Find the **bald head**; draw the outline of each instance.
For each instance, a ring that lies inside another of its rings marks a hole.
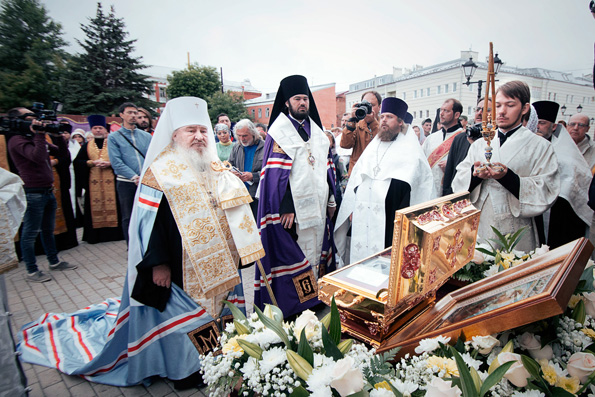
[[[578,144],[582,141],[589,130],[589,117],[585,115],[581,114],[574,114],[570,119],[568,123],[568,131],[575,143]]]

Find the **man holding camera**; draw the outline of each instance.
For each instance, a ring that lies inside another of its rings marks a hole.
[[[350,159],[349,166],[349,174],[363,152],[368,145],[377,134],[379,130],[379,125],[378,121],[380,106],[382,99],[379,93],[375,91],[368,91],[362,95],[362,101],[354,105],[352,109],[351,116],[347,122],[341,136],[340,144],[341,148],[348,149],[353,149]]]
[[[31,121],[30,134],[21,134],[13,136],[8,143],[9,153],[24,183],[24,187],[27,203],[27,208],[24,216],[21,237],[21,250],[27,270],[27,281],[40,283],[53,279],[37,268],[35,252],[35,241],[40,231],[42,244],[49,263],[50,270],[72,270],[78,267],[65,262],[61,262],[58,258],[54,235],[55,219],[57,204],[53,191],[54,178],[50,158],[50,154],[57,157],[69,156],[67,145],[63,139],[55,140],[56,145],[46,142],[46,132],[42,122],[30,116],[26,116],[30,111],[25,108],[16,108],[8,112],[8,117],[20,117]]]

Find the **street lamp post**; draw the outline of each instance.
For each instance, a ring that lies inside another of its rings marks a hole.
[[[467,81],[463,84],[468,86],[472,84],[478,84],[478,89],[477,102],[480,100],[482,91],[482,84],[487,81],[481,79],[477,81],[470,81],[478,67],[470,56],[469,60],[462,65],[463,70]],[[497,52],[494,60],[495,74],[497,75],[503,63],[498,56]]]
[[[565,104],[560,108],[560,110],[562,115],[565,116],[570,117],[573,115],[571,114],[566,114],[566,112],[568,109]],[[576,109],[577,113],[581,113],[583,109],[582,105],[580,104],[579,104]]]

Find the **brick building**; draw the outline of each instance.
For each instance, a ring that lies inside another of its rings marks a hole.
[[[336,109],[337,111],[335,88],[335,83],[315,86],[310,87],[324,128],[329,129],[336,125]],[[276,92],[266,94],[261,97],[245,101],[246,108],[255,123],[262,123],[268,125],[276,94]]]

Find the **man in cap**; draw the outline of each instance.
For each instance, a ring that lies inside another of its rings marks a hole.
[[[427,158],[432,171],[434,184],[434,191],[432,197],[433,198],[442,196],[444,172],[451,146],[456,136],[464,131],[459,122],[459,118],[462,112],[462,106],[461,102],[453,98],[446,100],[440,108],[439,117],[442,128],[435,133],[427,137],[422,146],[422,149]]]
[[[392,98],[383,99],[380,118],[380,131],[361,156],[351,174],[337,219],[335,231],[338,251],[345,262],[356,262],[391,246],[394,226],[395,211],[403,208],[430,200],[433,187],[431,170],[419,144],[416,134],[405,121],[407,117],[407,104],[399,98]],[[346,236],[350,226],[352,230],[350,257],[346,259]]]
[[[550,143],[521,125],[523,117],[530,109],[530,89],[523,81],[511,81],[501,86],[496,92],[496,119],[498,130],[491,144],[492,149],[491,166],[485,166],[486,141],[479,139],[472,144],[466,157],[456,168],[457,172],[452,184],[454,192],[469,190],[472,204],[482,210],[478,231],[478,236],[485,240],[496,238],[492,226],[504,234],[513,233],[524,227],[529,228],[517,245],[517,249],[528,252],[536,248],[539,241],[534,219],[551,207],[559,193],[558,162]]]
[[[47,345],[43,325],[28,332],[33,344],[48,354],[47,366],[52,366],[54,354],[60,357],[60,369],[96,382],[120,386],[137,385],[155,375],[172,379],[176,387],[194,386],[200,381],[200,355],[217,348],[222,316],[230,313],[228,308],[222,311],[224,298],[243,308],[243,299],[237,265],[261,258],[264,254],[249,206],[250,196],[241,181],[217,159],[214,138],[205,100],[193,97],[179,97],[168,102],[157,125],[146,158],[131,220],[128,271],[116,320],[111,328],[99,321],[77,323],[84,332],[82,339],[89,343],[96,341],[92,334],[104,335],[103,345],[96,342],[90,350],[97,352],[90,361],[87,356],[80,357],[77,353],[83,351],[72,346],[67,356]],[[40,363],[39,354],[33,354],[22,344],[23,359]],[[63,338],[59,346],[72,345],[68,339],[75,333],[54,331]],[[92,326],[96,323],[104,329],[99,331]]]
[[[281,309],[286,317],[303,311],[319,303],[316,279],[335,268],[330,219],[335,209],[334,192],[335,180],[332,160],[329,149],[330,143],[323,131],[319,115],[305,77],[295,75],[282,79],[272,110],[269,129],[265,144],[259,192],[258,218],[262,242],[267,254],[263,260],[263,266]],[[255,304],[260,306],[271,301],[264,287],[264,276],[256,269]]]
[[[119,222],[119,217],[115,184],[116,180],[109,158],[108,132],[105,117],[101,115],[92,115],[87,118],[93,137],[81,147],[73,162],[76,174],[76,197],[81,197],[84,188],[84,225],[83,240],[91,244],[103,242],[123,240],[124,236]]]
[[[588,165],[567,131],[562,125],[555,122],[559,107],[558,103],[550,101],[538,101],[533,104],[538,116],[537,134],[550,141],[557,158],[559,166],[558,170],[560,177],[560,193],[551,209],[543,214],[545,229],[547,236],[547,244],[553,249],[574,240],[585,236],[587,226],[591,223],[593,212],[587,204],[587,196],[584,191],[586,186],[590,184],[592,176]]]

